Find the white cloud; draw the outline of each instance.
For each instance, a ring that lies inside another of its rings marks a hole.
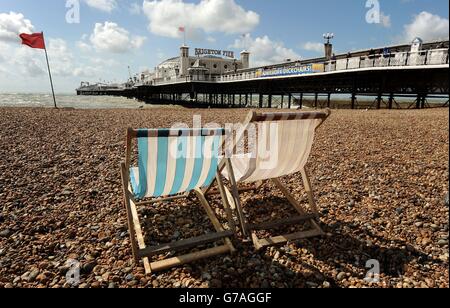
[[[386,28],[390,28],[392,26],[391,17],[390,15],[387,15],[383,12],[381,12],[380,15],[380,23],[382,27]]]
[[[95,26],[94,31],[90,37],[90,41],[97,50],[102,51],[107,51],[115,53],[124,53],[129,51],[132,49],[136,49],[140,48],[143,44],[146,38],[142,36],[130,36],[130,33],[126,30],[120,27],[116,23],[110,22],[105,22],[104,24],[98,23]]]
[[[63,76],[72,76],[74,69],[74,59],[73,55],[69,49],[66,42],[62,39],[50,39],[49,42],[48,51],[50,59],[49,60],[51,64],[52,73],[56,75]]]
[[[0,63],[6,60],[6,59],[4,55],[5,53],[6,55],[5,49],[6,51],[7,46],[8,45],[4,44],[0,41]]]
[[[91,7],[98,9],[102,11],[110,13],[111,12],[117,7],[117,3],[116,0],[85,0],[86,4]]]
[[[201,31],[208,33],[216,32],[220,32],[228,34],[243,33],[249,32],[255,28],[259,23],[260,18],[258,14],[252,11],[247,11],[233,0],[201,0],[198,4],[192,3],[186,3],[181,0],[144,0],[143,6],[143,10],[149,21],[149,30],[153,33],[162,36],[177,38],[182,36],[179,30],[179,26],[185,26],[188,36],[194,35],[198,36]]]
[[[323,43],[315,42],[306,42],[306,43],[302,45],[302,47],[304,50],[317,52],[318,53],[323,53],[324,51],[324,45]]]
[[[424,11],[414,17],[411,23],[404,26],[404,32],[403,39],[409,42],[411,42],[415,37],[419,37],[424,40],[428,41],[442,39],[449,39],[449,20],[445,18]]]
[[[44,54],[42,50],[31,49],[31,48],[24,46],[19,46],[21,47],[11,48],[9,52],[13,52],[14,56],[10,58],[10,67],[16,67],[17,71],[23,75],[29,77],[37,77],[45,75],[44,64]]]
[[[129,8],[129,10],[130,14],[134,15],[138,15],[142,13],[142,6],[137,3],[132,3]]]
[[[30,20],[26,19],[23,14],[19,13],[11,12],[9,13],[0,13],[0,41],[15,42],[20,42],[19,33],[33,33],[34,27]]]
[[[80,51],[84,52],[88,52],[92,51],[92,46],[85,42],[86,41],[81,40],[76,42],[76,46],[80,49]]]
[[[254,39],[249,35],[245,35],[247,36],[237,39],[231,47],[239,49],[248,49],[251,53],[251,58],[252,66],[262,66],[282,62],[288,59],[297,60],[301,58],[294,50],[285,47],[283,43],[281,42],[272,41],[268,36],[258,37]]]

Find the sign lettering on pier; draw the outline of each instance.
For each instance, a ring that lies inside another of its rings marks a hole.
[[[198,56],[212,55],[215,56],[221,56],[229,58],[234,58],[234,52],[232,51],[218,50],[210,49],[196,48],[195,51],[195,55]]]
[[[279,76],[298,75],[316,73],[320,72],[324,72],[324,64],[308,64],[306,65],[296,66],[275,68],[259,69],[256,73],[256,77],[272,77]]]

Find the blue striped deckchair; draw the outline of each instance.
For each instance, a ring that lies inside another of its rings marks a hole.
[[[121,164],[121,170],[123,185],[125,204],[127,212],[133,256],[136,262],[143,261],[146,273],[151,273],[216,255],[235,251],[230,239],[234,234],[234,224],[230,207],[224,191],[222,180],[218,174],[218,167],[221,162],[219,156],[223,137],[225,133],[225,129],[156,129],[152,130],[144,129],[136,130],[128,129],[127,142],[126,161]],[[152,247],[146,247],[136,207],[183,198],[188,198],[193,191],[205,210],[217,233],[208,234],[198,237]],[[211,185],[216,181],[221,192],[224,208],[227,215],[229,229],[225,230],[218,220],[206,199],[203,188]],[[185,250],[223,240],[223,245],[176,257],[155,262],[148,261],[151,257],[169,252]],[[138,159],[138,167],[131,167],[132,140],[137,139]]]

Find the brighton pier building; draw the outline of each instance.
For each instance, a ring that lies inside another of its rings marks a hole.
[[[230,73],[249,68],[250,62],[250,53],[244,50],[240,54],[240,59],[236,59],[234,52],[229,51],[195,48],[194,55],[190,55],[190,50],[188,46],[182,46],[180,49],[180,55],[176,57],[167,60],[158,65],[153,72],[145,71],[133,81],[143,85],[151,85],[165,83],[169,83],[186,80],[205,80],[203,79],[213,80],[216,78],[220,78],[223,74]]]

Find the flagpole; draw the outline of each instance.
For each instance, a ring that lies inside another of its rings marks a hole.
[[[44,47],[47,64],[49,75],[49,76],[52,92],[54,104],[54,108],[56,109],[58,108],[56,102],[52,77],[50,67],[48,58],[47,49],[46,47],[44,34],[42,31],[42,35],[44,40]]]

